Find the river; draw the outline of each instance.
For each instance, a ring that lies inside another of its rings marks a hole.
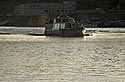
[[[54,37],[38,36],[34,36],[18,34],[4,35],[0,35],[0,82],[125,82],[125,33],[115,33],[100,32],[96,33],[93,33],[93,36],[87,36],[76,38],[78,37],[72,38],[74,37],[67,38],[69,37]]]

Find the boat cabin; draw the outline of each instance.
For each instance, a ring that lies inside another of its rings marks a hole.
[[[76,21],[72,18],[68,16],[62,15],[60,15],[60,16],[54,19],[54,23],[72,23]]]
[[[62,15],[60,15],[60,16],[54,19],[52,30],[56,30],[65,29],[69,30],[67,29],[79,29],[81,25],[79,24],[81,23],[76,23],[74,19],[68,16]]]

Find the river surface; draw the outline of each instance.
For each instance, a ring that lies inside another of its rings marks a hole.
[[[125,82],[125,33],[102,33],[98,32],[100,33],[94,33],[93,36],[86,36],[78,38],[77,37],[73,38],[63,37],[55,37],[35,36],[23,35],[19,34],[5,35],[0,35],[0,82]]]
[[[0,27],[0,33],[4,33],[15,34],[24,34],[37,33],[42,33],[43,35],[45,28],[46,27]],[[125,27],[119,28],[120,27],[114,28],[107,28],[109,27],[105,28],[101,28],[97,27],[99,28],[87,28],[85,29],[90,31],[90,29],[92,33],[94,29],[95,30],[105,32],[118,33],[125,33]]]

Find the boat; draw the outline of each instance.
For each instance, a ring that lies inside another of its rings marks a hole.
[[[84,35],[86,31],[84,26],[78,22],[75,22],[75,20],[73,18],[63,14],[54,19],[52,24],[47,24],[47,26],[45,28],[45,35],[48,36],[69,36],[73,37],[77,36],[81,37],[79,36],[84,36]]]

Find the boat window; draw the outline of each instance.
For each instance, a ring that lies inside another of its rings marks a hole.
[[[64,29],[65,27],[65,23],[61,23],[60,29]]]
[[[59,23],[61,22],[61,19],[56,19],[56,22]]]
[[[68,19],[62,19],[62,22],[67,23],[65,22],[69,22]]]
[[[81,26],[78,24],[72,24],[72,25],[74,29],[77,29]]]
[[[70,23],[66,23],[65,28],[67,29],[71,29],[72,27]]]
[[[59,30],[60,26],[60,24],[58,22],[57,24],[53,24],[53,26],[52,30]]]

